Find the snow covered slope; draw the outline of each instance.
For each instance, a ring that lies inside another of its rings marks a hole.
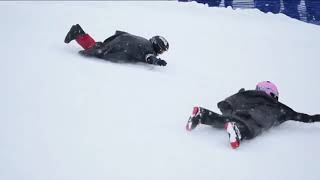
[[[252,89],[259,80],[270,80],[276,83],[280,91],[280,100],[297,111],[313,114],[320,113],[319,75],[320,27],[295,20],[282,15],[264,14],[256,10],[239,10],[211,8],[195,3],[161,2],[0,2],[1,41],[0,76],[0,180],[86,180],[90,179],[97,180],[136,180],[147,179],[160,180],[195,179],[280,180],[285,179],[298,180],[302,179],[319,180],[320,124],[308,124],[289,122],[271,130],[251,141],[242,143],[240,149],[232,150],[229,146],[226,132],[202,126],[190,133],[185,131],[184,127],[194,105],[199,105],[218,111],[215,103],[238,91],[242,87]],[[158,67],[142,64],[117,64],[78,55],[80,48],[74,41],[69,45],[62,43],[66,33],[74,23],[78,23],[97,40],[103,40],[113,34],[115,30],[122,30],[148,38],[158,34],[167,38],[170,44],[170,50],[161,57],[169,62],[167,67]]]

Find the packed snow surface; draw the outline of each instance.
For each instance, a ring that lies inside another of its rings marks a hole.
[[[253,140],[243,142],[238,150],[230,149],[226,132],[202,125],[191,132],[185,131],[185,125],[194,105],[200,105],[219,113],[216,103],[243,88],[253,89],[256,83],[263,80],[273,81],[279,88],[281,101],[297,111],[312,114],[320,113],[319,73],[320,27],[292,19],[282,14],[265,14],[255,9],[245,10],[226,8],[210,8],[203,4],[171,2],[0,2],[1,41],[0,76],[0,180],[7,180],[148,180],[220,180],[224,179],[231,180],[319,180],[320,123],[308,124],[293,122],[287,122],[278,127],[272,129]],[[147,38],[157,35],[163,35],[170,43],[170,50],[160,57],[169,63],[166,67],[154,66],[140,63],[136,64],[114,63],[92,58],[86,58],[79,55],[80,46],[74,41],[69,44],[62,42],[71,25],[76,23],[80,24],[86,32],[90,34],[98,41],[102,41],[118,30],[125,31]]]

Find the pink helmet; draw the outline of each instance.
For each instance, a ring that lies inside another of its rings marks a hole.
[[[263,82],[259,82],[256,86],[256,90],[263,91],[269,95],[277,100],[278,100],[279,94],[278,90],[276,86],[276,85],[269,81],[261,81]]]

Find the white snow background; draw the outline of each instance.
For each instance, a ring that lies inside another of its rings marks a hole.
[[[199,105],[219,112],[216,103],[237,92],[240,88],[253,89],[256,83],[263,80],[271,80],[279,87],[281,101],[297,111],[312,114],[320,113],[319,73],[320,27],[292,19],[282,14],[265,14],[255,9],[245,10],[226,8],[210,8],[202,4],[171,2],[125,2],[0,2],[1,41],[0,74],[0,180],[7,180],[160,180],[211,180],[215,179],[252,180],[319,180],[320,123],[308,124],[293,122],[287,122],[265,133],[253,140],[243,142],[238,150],[230,149],[226,132],[206,126],[200,126],[192,132],[186,132],[185,125],[194,105]],[[160,57],[168,62],[166,68],[144,64],[120,64],[79,56],[78,51],[82,49],[74,41],[69,44],[62,42],[71,25],[76,23],[80,24],[86,32],[90,34],[98,41],[102,41],[113,34],[118,29],[148,38],[158,34],[164,36],[170,43],[170,50]]]

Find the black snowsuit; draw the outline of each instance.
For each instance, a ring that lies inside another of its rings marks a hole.
[[[211,125],[219,128],[223,127],[224,123],[228,121],[233,121],[239,123],[242,127],[240,130],[245,139],[250,139],[255,137],[265,130],[267,130],[284,122],[290,120],[303,122],[307,123],[316,122],[320,122],[320,115],[315,115],[311,116],[307,114],[301,113],[296,112],[289,107],[279,102],[262,91],[250,90],[245,91],[243,88],[239,92],[233,95],[218,103],[218,107],[222,113],[222,116],[211,111],[209,116],[201,121],[204,124]]]
[[[97,42],[96,45],[86,50],[80,51],[80,54],[87,56],[92,56],[115,62],[143,62],[151,64],[155,64],[155,60],[156,61],[161,59],[156,58],[157,54],[154,49],[152,43],[148,40],[142,37],[137,36],[121,31],[117,31],[114,35],[108,38],[103,42]]]

